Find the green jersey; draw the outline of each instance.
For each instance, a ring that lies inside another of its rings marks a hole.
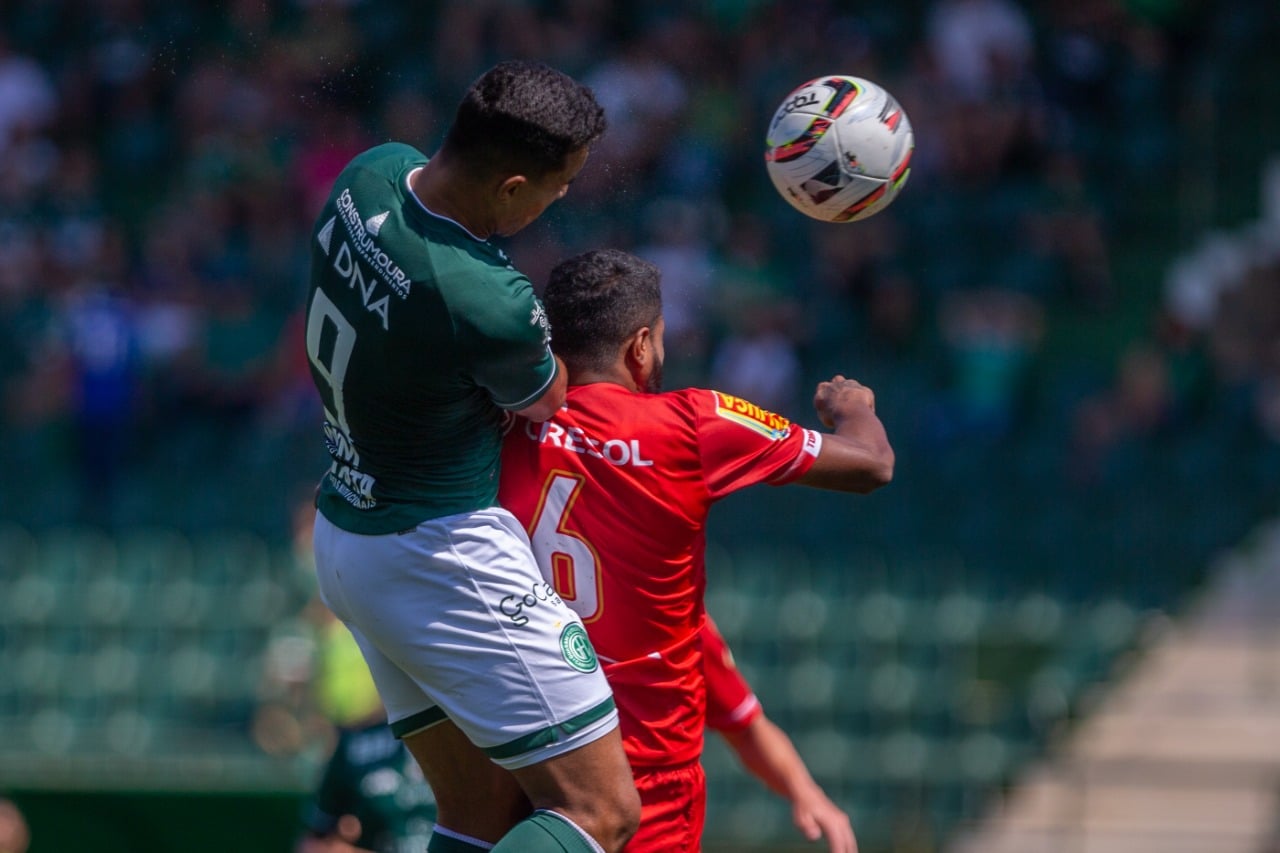
[[[360,534],[384,534],[408,529],[425,520],[495,505],[501,430],[506,413],[533,404],[554,381],[557,367],[549,347],[550,325],[528,279],[513,268],[503,252],[454,221],[428,211],[410,189],[410,176],[428,160],[410,145],[380,145],[356,157],[338,177],[313,233],[311,282],[306,321],[306,344],[312,375],[325,407],[324,435],[332,463],[321,484],[318,509],[338,527]]]
[[[321,836],[333,836],[343,815],[353,815],[360,820],[361,836],[355,843],[357,847],[382,853],[422,853],[426,848],[436,817],[435,799],[416,762],[384,722],[367,727],[340,730],[335,750],[326,767],[314,798],[304,806],[302,821],[308,831]]]

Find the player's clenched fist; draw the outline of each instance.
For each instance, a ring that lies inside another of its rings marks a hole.
[[[838,374],[830,380],[818,384],[814,399],[814,407],[823,425],[829,428],[835,428],[837,415],[844,414],[853,406],[865,406],[874,412],[875,406],[875,398],[872,390],[857,381]]]

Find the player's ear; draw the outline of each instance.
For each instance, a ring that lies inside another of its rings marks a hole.
[[[625,356],[628,369],[633,379],[639,387],[644,388],[644,381],[652,367],[655,355],[651,327],[643,326],[632,335],[627,344]]]
[[[506,178],[499,184],[497,189],[499,200],[505,203],[512,201],[528,181],[527,176],[516,174]]]

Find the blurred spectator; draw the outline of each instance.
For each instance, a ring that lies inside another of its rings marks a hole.
[[[1043,306],[1025,294],[997,288],[983,288],[947,294],[939,308],[939,324],[947,355],[946,386],[940,404],[930,418],[928,429],[935,441],[995,441],[1010,435],[1025,403],[1031,364],[1039,345],[1043,329]]]
[[[710,377],[712,387],[750,400],[773,412],[793,411],[797,408],[796,389],[801,386],[801,365],[793,331],[797,324],[795,304],[766,293],[749,294],[741,293],[737,297],[738,307],[733,313],[729,334],[717,345],[712,359]],[[727,282],[727,287],[734,288],[735,282]]]
[[[22,814],[14,803],[8,799],[0,798],[0,853],[26,853],[31,840],[29,830]]]
[[[765,224],[757,217],[745,213],[737,215],[730,225],[724,252],[715,269],[715,285],[709,296],[710,317],[717,323],[717,339],[712,349],[708,385],[755,402],[774,412],[792,411],[808,402],[795,400],[797,389],[803,387],[800,347],[813,321],[803,317],[801,303],[805,293],[801,282],[787,276],[773,264],[773,240]]]
[[[45,129],[54,118],[57,105],[57,94],[48,72],[35,60],[16,51],[4,31],[0,29],[0,158],[11,157],[11,148],[17,139]]]
[[[416,762],[386,724],[383,706],[355,639],[314,594],[295,618],[277,628],[267,650],[259,707],[254,716],[253,735],[260,748],[277,758],[303,755],[320,760],[315,786],[303,807],[295,853],[402,853],[425,850],[435,819],[435,800]],[[298,581],[314,589],[312,536],[315,514],[313,494],[308,493],[293,504],[292,547]]]
[[[211,301],[200,332],[181,369],[182,394],[190,414],[227,427],[243,427],[251,423],[254,415],[269,397],[281,320],[258,300],[250,283],[239,277],[229,277],[217,284],[218,298]]]
[[[233,3],[217,10],[134,0],[74,7],[20,2],[0,14],[0,268],[0,376],[12,461],[21,467],[38,458],[53,491],[59,463],[76,473],[74,410],[82,400],[64,335],[73,305],[76,328],[128,316],[130,405],[137,463],[146,467],[217,418],[265,450],[241,464],[263,464],[315,415],[296,341],[311,214],[342,162],[378,138],[431,139],[447,94],[501,55],[547,59],[592,81],[612,126],[562,207],[505,247],[534,280],[564,255],[606,243],[658,262],[666,280],[668,334],[680,385],[765,378],[825,367],[856,372],[865,360],[903,390],[944,376],[946,399],[940,408],[907,390],[895,405],[934,424],[934,437],[970,430],[1000,434],[1037,364],[1033,332],[1013,346],[990,346],[996,332],[960,333],[963,293],[980,287],[1024,295],[1036,312],[1112,309],[1128,298],[1111,274],[1115,227],[1133,219],[1130,193],[1170,174],[1171,130],[1202,51],[1262,14],[1245,3],[1214,29],[1200,3],[1159,0],[1055,0],[1032,7],[1006,0],[933,0],[918,8],[887,6],[849,12],[839,3],[610,4],[601,0],[444,0],[424,14],[370,3]],[[909,113],[917,132],[912,182],[890,210],[845,229],[799,219],[765,179],[759,153],[766,122],[782,95],[804,79],[836,70],[884,83]],[[1218,253],[1191,267],[1181,304],[1200,314],[1192,330],[1208,329],[1221,283],[1241,280],[1240,256]],[[1235,395],[1265,424],[1276,373],[1251,356]],[[1223,384],[1239,373],[1234,320],[1209,338]],[[121,242],[113,286],[94,268],[102,244]],[[223,441],[204,460],[216,467],[243,446]]]
[[[663,312],[666,324],[664,335],[672,366],[684,362],[701,370],[705,364],[709,348],[708,329],[715,265],[713,246],[713,221],[718,211],[711,206],[673,197],[653,199],[644,209],[644,229],[650,239],[636,249],[636,254],[659,267],[663,276]]]
[[[586,75],[584,82],[592,88],[608,116],[609,131],[594,148],[593,158],[609,164],[608,172],[591,172],[599,180],[608,179],[607,192],[614,193],[642,182],[670,143],[688,101],[687,88],[682,78],[662,56],[661,45],[665,35],[663,27],[658,25],[620,45]],[[599,192],[594,186],[587,191]]]
[[[379,853],[402,853],[425,850],[436,819],[435,799],[416,761],[386,723],[386,716],[363,657],[349,631],[332,616],[320,630],[319,665],[315,687],[322,710],[337,729],[336,742],[315,791],[302,812],[303,834],[295,848],[295,853],[353,853],[358,850]]]
[[[928,42],[944,80],[953,94],[968,102],[991,99],[1011,81],[1017,81],[1030,71],[1034,60],[1034,45],[1031,23],[1023,9],[1011,0],[936,0],[928,15]]]
[[[134,308],[122,282],[109,279],[102,281],[86,281],[68,293],[61,318],[70,365],[71,397],[80,467],[86,492],[86,509],[94,513],[117,480],[132,447],[140,401],[140,372],[138,338]],[[102,274],[120,274],[124,270],[113,268],[103,257]]]
[[[1079,482],[1090,482],[1106,475],[1108,456],[1116,447],[1129,440],[1151,438],[1170,425],[1174,406],[1168,366],[1160,351],[1150,345],[1134,344],[1124,355],[1119,365],[1114,385],[1099,395],[1084,401],[1077,409],[1075,416],[1075,441],[1072,476]]]

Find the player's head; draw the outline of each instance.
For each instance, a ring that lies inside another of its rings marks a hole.
[[[604,111],[589,88],[543,63],[513,60],[499,63],[479,77],[465,93],[438,155],[454,164],[476,185],[499,187],[513,195],[513,208],[506,211],[498,233],[513,233],[536,218],[548,205],[560,197],[585,162],[590,147],[606,129]]]
[[[661,388],[663,356],[660,272],[655,265],[626,252],[614,249],[592,250],[563,260],[551,271],[543,299],[552,328],[552,347],[568,366],[571,377],[585,373],[610,374],[624,368],[638,388],[655,393]]]
[[[479,173],[517,173],[539,178],[565,168],[572,153],[591,146],[606,130],[604,111],[589,88],[557,70],[538,62],[514,60],[499,63],[474,81],[464,96],[440,150]]]

